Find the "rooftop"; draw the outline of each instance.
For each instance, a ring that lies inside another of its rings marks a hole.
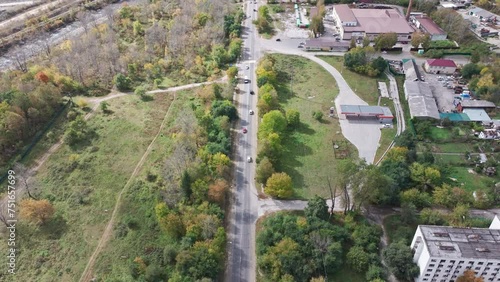
[[[414,81],[420,80],[420,74],[416,65],[413,59],[410,59],[403,62],[403,70],[405,75],[405,79],[407,80]]]
[[[353,13],[352,11],[347,4],[342,4],[338,5],[334,5],[334,7],[335,11],[342,22],[356,22],[356,18]]]
[[[500,260],[500,230],[481,228],[460,228],[441,226],[435,226],[419,225],[418,227],[422,233],[427,247],[431,256],[435,257],[452,258],[467,258],[490,259],[495,259]]]
[[[461,103],[462,107],[467,108],[496,108],[496,107],[495,103],[489,101],[483,100],[462,100]]]
[[[315,47],[327,47],[325,48],[334,47],[347,47],[347,49],[350,45],[350,42],[331,40],[323,38],[315,38],[313,39],[309,39],[305,41],[305,48],[310,47],[308,48]]]
[[[358,114],[368,116],[376,116],[389,117],[393,117],[393,116],[389,108],[385,107],[376,106],[356,105],[340,105],[341,110],[341,114]]]
[[[468,116],[471,121],[491,121],[491,119],[485,111],[486,110],[482,109],[469,108],[467,109],[463,109],[463,113],[467,114]]]
[[[459,121],[470,121],[468,115],[461,113],[440,113],[440,119],[443,119],[448,118],[449,120],[454,122]]]
[[[476,7],[469,10],[469,12],[471,12],[478,16],[488,19],[488,18],[497,17],[499,16],[491,12],[478,7]]]
[[[421,25],[429,34],[434,35],[446,34],[446,32],[445,32],[431,19],[427,17],[416,17],[416,19]]]
[[[426,61],[429,66],[440,67],[457,67],[454,61],[453,60],[443,59],[430,59]]]
[[[411,117],[428,117],[436,119],[440,119],[440,117],[436,102],[429,86],[427,82],[405,80],[404,84],[405,92],[408,101],[410,112]]]

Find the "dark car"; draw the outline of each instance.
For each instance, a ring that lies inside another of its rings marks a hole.
[[[250,92],[251,95],[254,95],[255,93],[252,89]]]
[[[277,38],[276,41],[281,42],[281,39],[279,38]]]

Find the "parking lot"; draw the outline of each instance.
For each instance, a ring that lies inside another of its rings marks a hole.
[[[438,75],[426,73],[425,78],[426,82],[428,82],[436,100],[438,108],[440,112],[452,112],[456,109],[453,103],[455,98],[460,95],[454,91],[453,86],[457,84],[451,76],[443,75]]]

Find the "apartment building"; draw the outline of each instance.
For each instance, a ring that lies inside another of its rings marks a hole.
[[[442,226],[435,226],[419,225],[410,247],[415,251],[414,260],[418,265],[420,269],[420,276],[414,280],[420,282],[453,282],[467,270],[469,269],[475,272],[476,276],[482,276],[485,282],[493,281],[500,282],[500,230],[498,218],[496,216],[494,223],[488,228],[458,228]]]

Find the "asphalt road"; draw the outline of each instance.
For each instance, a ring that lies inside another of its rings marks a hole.
[[[238,86],[241,91],[234,96],[238,106],[239,120],[238,135],[236,139],[234,184],[232,198],[232,207],[229,214],[228,247],[228,256],[225,277],[225,281],[232,282],[252,282],[256,280],[255,243],[255,223],[258,217],[258,201],[254,178],[255,172],[255,160],[257,149],[257,132],[258,126],[257,115],[257,95],[251,95],[250,90],[257,91],[255,72],[256,62],[260,56],[259,45],[256,39],[256,31],[252,21],[258,14],[252,10],[257,9],[258,4],[248,1],[245,5],[246,15],[252,17],[244,20],[244,29],[242,37],[244,42],[244,47],[242,57],[238,65],[239,69],[240,85]],[[245,134],[241,131],[244,126],[249,131]],[[250,83],[244,83],[243,78],[249,78]],[[256,115],[250,115],[249,110],[254,110]],[[252,162],[248,162],[247,157],[252,157]]]

